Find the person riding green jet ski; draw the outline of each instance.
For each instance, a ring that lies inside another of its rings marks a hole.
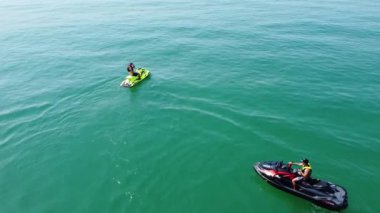
[[[132,63],[130,63],[127,68],[127,70],[130,76],[137,76],[137,80],[140,80],[141,78],[141,77],[140,73],[134,71],[135,65]]]

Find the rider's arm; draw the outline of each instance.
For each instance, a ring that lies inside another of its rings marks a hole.
[[[290,162],[289,163],[289,164],[294,165],[302,166],[302,163]]]

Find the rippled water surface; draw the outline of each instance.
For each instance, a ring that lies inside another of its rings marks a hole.
[[[380,14],[380,2],[375,0],[353,1],[248,0],[198,1],[153,0],[131,1],[114,0],[50,1],[2,0],[0,7],[0,212],[134,212],[151,213],[204,212],[326,212],[308,202],[273,188],[252,171],[251,164],[265,160],[295,161],[306,155],[313,165],[313,176],[345,186],[349,194],[349,206],[346,212],[380,212],[380,205],[374,190],[380,187],[379,157],[380,153]],[[119,84],[126,74],[125,65],[130,61],[151,71],[152,76],[132,89],[119,88]]]

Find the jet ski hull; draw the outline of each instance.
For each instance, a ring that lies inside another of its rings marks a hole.
[[[265,180],[270,184],[274,186],[279,189],[297,196],[310,201],[317,205],[330,210],[338,211],[347,208],[348,204],[347,195],[347,191],[342,187],[326,181],[315,179],[313,179],[307,182],[303,180],[301,184],[296,184],[300,187],[296,190],[294,190],[291,181],[294,178],[298,176],[294,169],[282,164],[282,162],[268,161],[260,163],[260,162],[253,165],[254,170]]]

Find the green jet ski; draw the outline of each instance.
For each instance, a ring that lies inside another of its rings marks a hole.
[[[141,78],[139,79],[138,80],[137,76],[132,76],[128,75],[125,79],[125,80],[121,82],[120,86],[127,87],[132,87],[134,86],[145,79],[150,75],[150,71],[144,68],[139,68],[135,71],[140,74]]]

